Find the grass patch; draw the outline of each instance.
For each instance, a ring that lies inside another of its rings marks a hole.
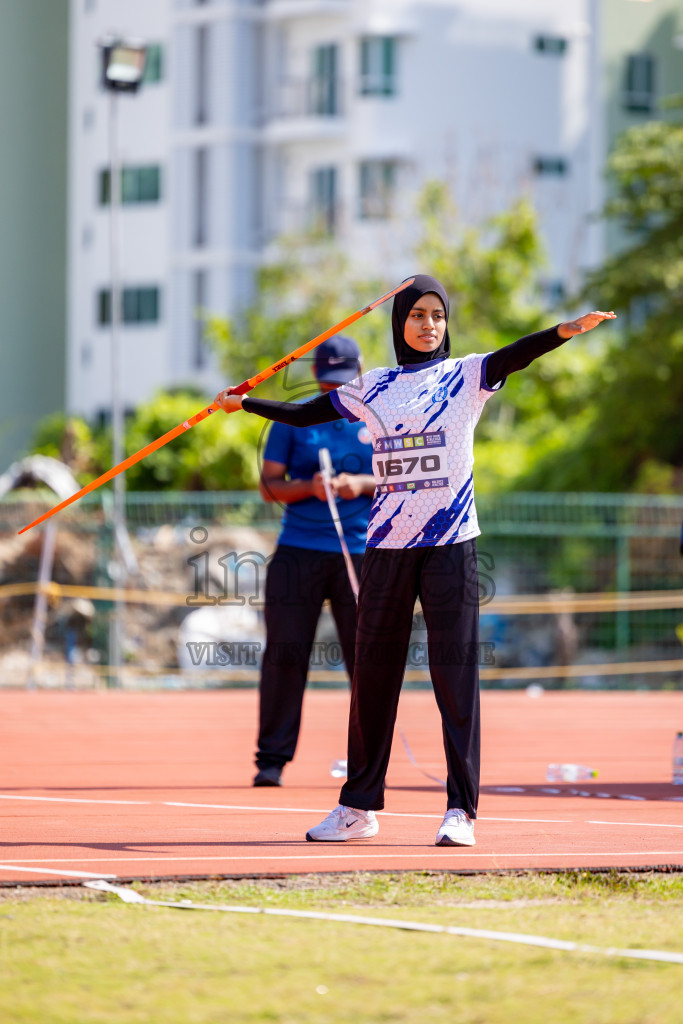
[[[74,887],[59,889],[0,889],[0,1020],[9,1024],[89,1024],[95,1022],[186,1024],[262,1024],[330,1024],[439,1021],[462,1024],[546,1024],[680,1024],[683,966],[614,959],[440,935],[419,934],[336,923],[129,906],[114,897]],[[153,899],[342,912],[528,933],[604,946],[683,950],[683,876],[618,872],[460,876],[440,872],[368,873],[293,876],[277,879],[135,884],[136,889]]]

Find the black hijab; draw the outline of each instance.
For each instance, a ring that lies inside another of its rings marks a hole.
[[[413,283],[394,297],[392,315],[393,342],[398,365],[416,364],[446,358],[450,355],[450,339],[447,325],[439,348],[430,352],[419,352],[408,345],[404,338],[404,329],[409,313],[420,297],[428,293],[436,293],[443,303],[447,321],[449,313],[449,302],[447,294],[440,282],[428,275],[416,275]]]

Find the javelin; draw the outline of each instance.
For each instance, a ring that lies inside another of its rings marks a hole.
[[[346,566],[350,584],[356,601],[358,601],[359,585],[354,565],[345,539],[336,501],[331,489],[331,482],[333,471],[330,453],[327,448],[320,448],[319,453],[319,461],[324,489],[328,505],[340,543]]]
[[[211,414],[219,410],[220,406],[214,402],[205,408],[124,460],[88,484],[79,491],[57,505],[20,530],[19,534],[26,532],[108,481],[140,461],[201,421]],[[331,328],[296,349],[277,362],[229,390],[231,394],[246,394],[263,381],[267,379],[317,346],[412,284],[415,278],[410,278],[372,303],[350,315]]]

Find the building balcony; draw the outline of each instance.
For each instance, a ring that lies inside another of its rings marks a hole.
[[[339,199],[322,205],[313,201],[303,202],[287,202],[272,210],[261,230],[261,244],[270,244],[283,236],[298,235],[309,235],[312,243],[338,237],[345,232],[347,212],[345,204]]]
[[[258,6],[262,9],[264,20],[271,21],[289,20],[301,17],[319,16],[323,15],[342,16],[348,15],[350,8],[349,0],[260,0]]]
[[[334,138],[344,133],[346,126],[343,82],[339,77],[310,77],[302,80],[284,80],[274,85],[262,111],[261,122],[269,141],[294,141],[298,139]]]

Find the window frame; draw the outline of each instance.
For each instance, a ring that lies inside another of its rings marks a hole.
[[[120,167],[120,203],[125,206],[157,203],[162,200],[162,168],[160,164],[147,164]],[[97,186],[98,206],[103,207],[109,207],[111,200],[111,175],[110,168],[103,168],[98,173]]]
[[[158,324],[161,320],[161,289],[159,285],[141,285],[139,286],[124,286],[120,291],[120,324],[125,327],[136,326],[146,326]],[[112,291],[110,287],[98,289],[96,297],[96,322],[98,327],[107,327],[111,325],[112,302]]]
[[[361,160],[358,165],[358,219],[364,221],[391,220],[396,192],[396,182],[398,170],[398,161],[389,159],[376,159]]]
[[[624,73],[622,101],[624,109],[632,113],[639,113],[650,114],[654,111],[656,103],[656,60],[655,55],[645,52],[627,54]]]
[[[365,35],[359,39],[359,95],[370,97],[395,97],[398,93],[398,40],[397,36],[381,35]]]

